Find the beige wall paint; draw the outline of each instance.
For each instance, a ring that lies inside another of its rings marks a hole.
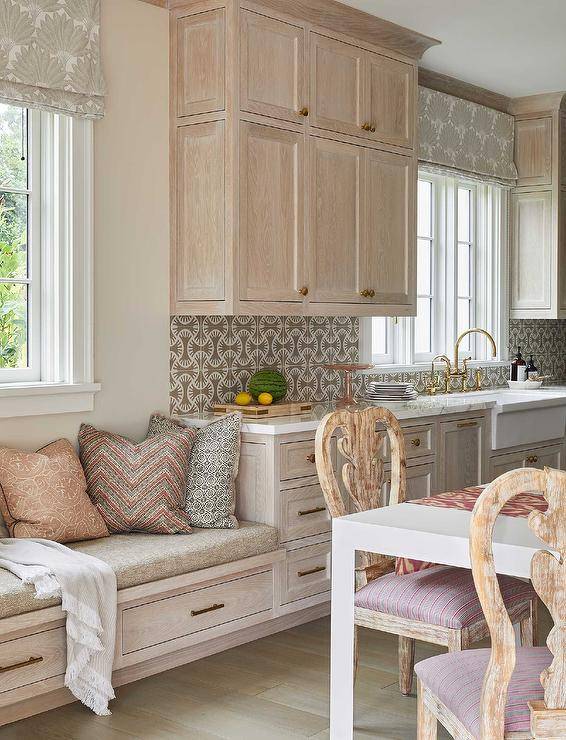
[[[94,413],[0,419],[0,444],[35,449],[56,438],[65,437],[75,441],[81,420],[136,438],[143,437],[151,411],[168,409],[169,366],[168,252],[169,246],[168,189],[168,11],[137,0],[102,0],[102,46],[104,70],[107,86],[107,110],[105,118],[95,124],[95,379],[102,384],[102,391],[96,396]]]

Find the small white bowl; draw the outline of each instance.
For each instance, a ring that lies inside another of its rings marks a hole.
[[[508,380],[507,382],[510,389],[515,390],[534,390],[539,389],[543,385],[543,381],[514,381]]]

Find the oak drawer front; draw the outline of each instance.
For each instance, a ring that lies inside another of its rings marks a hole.
[[[435,454],[435,443],[434,426],[431,424],[403,428],[403,434],[407,459],[411,459],[430,456]],[[386,437],[386,459],[390,461],[390,446],[388,437]]]
[[[331,569],[330,565],[331,553],[331,542],[313,545],[288,552],[287,559],[283,566],[282,572],[281,595],[282,605],[301,599],[329,591],[331,586]]]
[[[122,627],[123,655],[139,650],[160,644],[270,609],[273,605],[273,572],[270,570],[217,585],[170,597],[124,610]]]
[[[280,448],[280,478],[282,481],[297,478],[314,476],[317,475],[316,467],[315,448],[315,442],[313,438],[312,440],[283,443]],[[334,439],[332,441],[332,456],[334,464],[336,460],[336,443]]]
[[[0,693],[65,674],[66,668],[66,632],[64,627],[54,629],[9,641],[0,644]]]
[[[285,490],[280,493],[281,529],[281,541],[285,542],[295,540],[303,537],[316,535],[331,531],[331,520],[320,485],[316,484],[300,488]]]

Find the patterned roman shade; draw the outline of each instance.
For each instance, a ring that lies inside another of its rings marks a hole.
[[[468,177],[496,182],[505,185],[514,185],[517,177],[517,171],[513,160],[514,152],[514,120],[512,116],[487,107],[423,87],[419,87],[419,160],[431,169],[460,173]]]
[[[100,0],[0,0],[0,101],[7,103],[44,109],[89,118],[101,118],[104,113],[104,82],[101,69],[99,36],[100,22]]]

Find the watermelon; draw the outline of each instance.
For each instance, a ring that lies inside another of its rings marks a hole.
[[[256,400],[261,393],[268,393],[272,395],[274,402],[278,402],[284,398],[287,392],[287,383],[283,375],[278,372],[270,370],[262,370],[253,375],[248,383],[247,390]]]

